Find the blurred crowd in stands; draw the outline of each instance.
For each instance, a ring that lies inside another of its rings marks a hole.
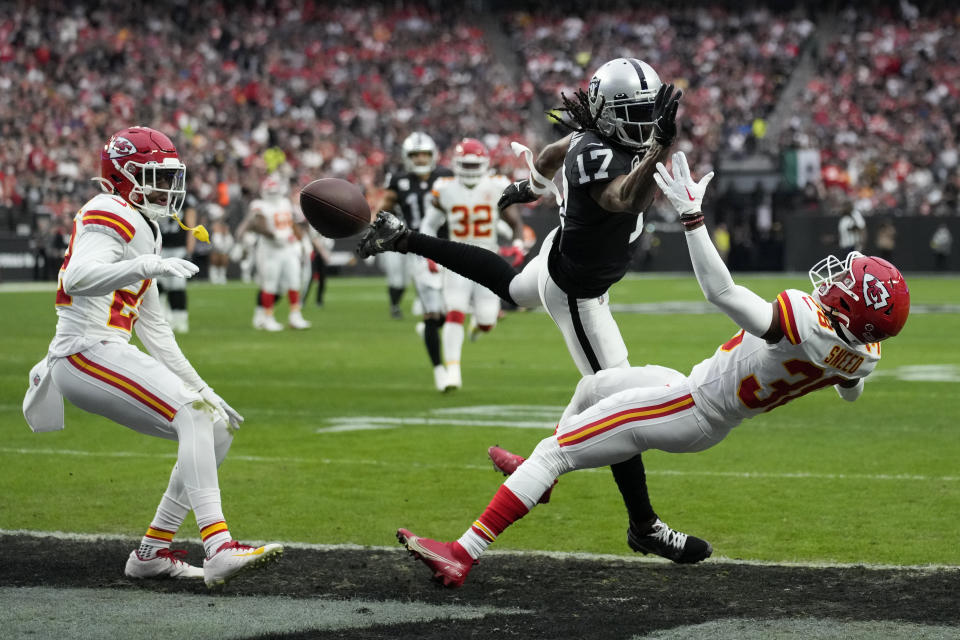
[[[778,16],[765,9],[740,12],[717,7],[696,7],[683,9],[646,8],[588,13],[586,19],[559,12],[552,15],[514,14],[508,22],[514,44],[525,58],[527,77],[532,81],[546,107],[558,105],[561,91],[569,95],[586,84],[595,68],[607,60],[625,55],[640,58],[653,66],[664,81],[674,83],[684,91],[680,120],[682,129],[678,146],[709,169],[717,155],[741,155],[755,151],[757,139],[765,136],[766,120],[776,103],[779,92],[795,67],[803,44],[814,30],[814,24],[802,11]]]
[[[12,231],[27,214],[42,209],[56,216],[71,215],[95,187],[87,180],[99,172],[99,151],[110,133],[131,124],[145,124],[167,132],[176,142],[188,169],[189,190],[200,200],[230,207],[250,197],[266,173],[282,164],[300,184],[319,176],[349,178],[371,189],[377,186],[400,141],[414,129],[426,129],[446,152],[464,135],[482,138],[502,165],[514,162],[508,141],[525,138],[532,85],[517,88],[491,54],[480,29],[461,15],[429,11],[418,3],[347,8],[308,2],[238,3],[208,0],[167,2],[163,11],[145,11],[143,4],[110,0],[99,4],[19,1],[7,3],[0,21],[0,201],[6,210],[2,231]]]
[[[780,143],[784,145],[820,149],[821,167],[820,197],[839,207],[838,201],[851,199],[865,215],[910,213],[925,215],[957,215],[960,190],[958,135],[960,131],[960,12],[956,6],[920,16],[918,8],[905,4],[882,8],[851,5],[839,13],[839,21],[829,30],[835,35],[816,62],[816,69]]]
[[[847,8],[833,24],[817,26],[821,13],[801,8],[779,11],[728,7],[635,8],[573,13],[541,5],[537,11],[498,10],[492,15],[476,14],[455,3],[387,2],[349,5],[299,0],[228,2],[224,0],[174,0],[147,11],[142,4],[113,0],[83,3],[11,0],[0,18],[0,233],[36,233],[38,245],[59,247],[75,210],[96,190],[100,149],[110,132],[135,123],[153,126],[172,135],[188,168],[188,186],[203,219],[207,208],[237,221],[266,173],[282,167],[295,185],[320,177],[341,176],[363,185],[375,205],[384,173],[399,163],[399,142],[414,129],[429,132],[446,157],[459,137],[478,136],[492,149],[493,165],[511,176],[523,171],[508,145],[514,139],[536,147],[553,135],[543,112],[586,83],[595,67],[608,59],[628,54],[645,60],[684,89],[679,147],[690,154],[696,174],[758,152],[778,154],[792,148],[819,150],[821,171],[790,198],[768,190],[728,196],[757,212],[746,222],[729,220],[732,245],[778,231],[778,204],[835,215],[850,201],[864,214],[957,214],[959,185],[957,138],[960,125],[960,12],[954,9],[922,15],[906,2],[882,10]],[[776,141],[766,136],[770,116],[805,52],[815,49],[817,31],[830,37],[813,58],[813,73]]]

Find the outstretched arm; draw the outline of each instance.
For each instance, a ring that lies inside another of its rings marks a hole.
[[[683,94],[681,90],[674,91],[674,84],[662,84],[654,102],[654,123],[649,146],[639,165],[626,175],[618,177],[605,184],[596,184],[591,187],[591,196],[600,207],[611,212],[641,213],[649,207],[656,193],[655,185],[651,179],[655,174],[656,167],[666,159],[677,132],[676,125],[676,116],[680,100]]]
[[[713,176],[712,172],[703,177],[699,182],[692,181],[684,152],[678,152],[673,155],[673,177],[660,162],[654,179],[679,215],[681,223],[686,227],[685,234],[691,259],[698,282],[707,300],[719,308],[743,329],[770,342],[777,342],[782,336],[779,321],[779,309],[775,303],[767,302],[746,287],[735,284],[726,266],[720,257],[703,223],[702,202],[706,188]]]
[[[651,178],[655,175],[656,166],[666,159],[670,148],[660,146],[658,142],[653,142],[637,167],[627,174],[619,176],[608,182],[593,185],[590,189],[591,196],[598,205],[606,211],[636,213],[643,212],[651,204],[656,192],[656,186]]]
[[[564,158],[571,139],[574,134],[570,133],[562,138],[548,145],[542,149],[536,160],[534,165],[537,171],[548,178],[552,178],[563,165]]]

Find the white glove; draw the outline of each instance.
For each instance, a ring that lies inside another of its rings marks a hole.
[[[154,254],[148,254],[136,258],[141,264],[141,271],[144,278],[154,278],[162,276],[171,276],[185,278],[189,278],[196,274],[199,270],[198,266],[186,260],[179,258],[163,258]]]
[[[239,428],[244,421],[243,417],[220,397],[211,387],[205,386],[199,392],[205,403],[209,406],[216,416],[222,419],[227,425],[229,430],[233,431]]]
[[[699,182],[693,182],[685,155],[682,151],[672,154],[674,176],[671,176],[663,164],[658,162],[656,168],[658,173],[653,176],[658,186],[681,217],[695,215],[701,212],[702,202],[706,188],[714,175],[712,171],[704,176]]]

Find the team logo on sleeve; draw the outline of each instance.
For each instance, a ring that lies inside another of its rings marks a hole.
[[[863,295],[866,306],[879,310],[886,306],[890,295],[882,281],[868,273],[865,273],[863,279]]]
[[[134,154],[137,150],[134,144],[126,138],[122,136],[115,136],[111,141],[108,149],[109,157],[112,159],[116,159]]]

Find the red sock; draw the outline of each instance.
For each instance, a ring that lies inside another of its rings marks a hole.
[[[261,292],[260,301],[261,299],[261,306],[267,309],[272,309],[274,305],[277,295],[264,292]]]
[[[497,492],[482,515],[474,522],[472,529],[475,533],[491,542],[511,524],[525,515],[529,511],[522,501],[506,486],[501,485]]]
[[[300,295],[299,291],[295,290],[288,290],[288,296],[289,302],[291,306],[299,304]]]

